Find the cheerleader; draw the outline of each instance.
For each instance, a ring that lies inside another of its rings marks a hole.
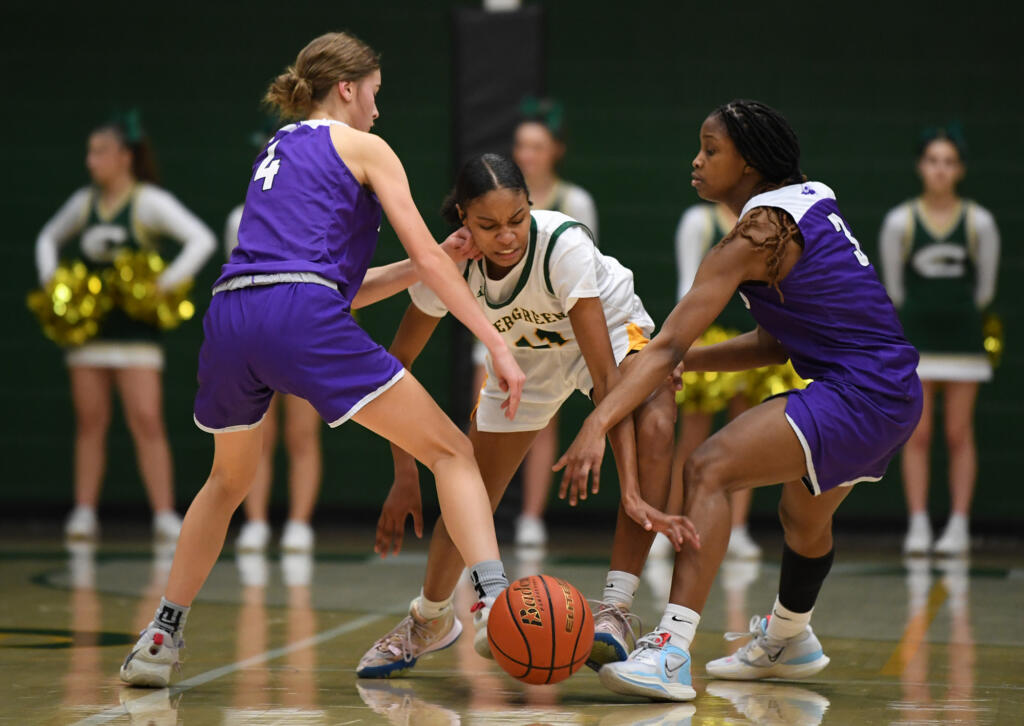
[[[181,251],[157,279],[158,290],[168,290],[195,276],[215,248],[215,238],[208,228],[170,193],[159,187],[152,150],[134,112],[96,127],[88,137],[86,163],[92,184],[76,191],[40,232],[35,248],[39,280],[44,285],[55,275],[59,260],[81,260],[94,272],[112,267],[116,256],[124,250],[156,250],[166,239],[181,244]],[[74,508],[66,521],[65,532],[68,539],[91,539],[99,536],[97,510],[106,461],[106,437],[110,422],[113,390],[118,390],[135,449],[141,475],[153,513],[153,528],[156,539],[176,540],[182,521],[174,509],[172,461],[163,419],[162,380],[164,357],[159,328],[131,318],[116,307],[102,319],[98,335],[66,352],[76,424],[74,448]]]
[[[970,546],[968,521],[977,473],[977,459],[973,426],[974,409],[979,383],[992,380],[992,368],[983,346],[982,311],[994,301],[1001,240],[992,214],[975,202],[960,197],[956,188],[965,175],[965,142],[957,130],[933,129],[926,131],[918,153],[917,170],[923,186],[921,195],[892,209],[885,218],[879,237],[885,285],[899,312],[908,338],[922,354],[918,372],[923,382],[924,406],[921,421],[903,452],[902,471],[910,521],[903,549],[908,554],[966,555]],[[941,536],[934,543],[927,511],[930,448],[935,397],[940,390],[943,398],[945,439],[949,452],[949,478],[952,512]]]

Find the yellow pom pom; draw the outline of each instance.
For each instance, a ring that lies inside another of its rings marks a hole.
[[[184,321],[193,318],[195,308],[187,296],[192,287],[191,281],[184,282],[169,290],[160,290],[157,283],[159,275],[166,267],[164,260],[156,252],[144,251],[135,252],[124,251],[114,259],[114,269],[116,273],[113,277],[116,302],[130,317],[165,330],[176,328]]]
[[[29,293],[26,300],[27,306],[36,316],[45,335],[62,347],[80,345],[97,335],[100,321],[113,306],[112,292],[102,277],[89,271],[83,262],[75,261],[58,267],[50,281],[43,287]]]

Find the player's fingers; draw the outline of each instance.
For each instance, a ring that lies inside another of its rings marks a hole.
[[[404,526],[400,528],[397,528],[393,534],[391,546],[395,555],[399,554],[403,543],[404,535]]]
[[[374,551],[384,557],[388,555],[389,540],[387,524],[382,517],[377,526]]]
[[[422,539],[423,532],[422,510],[417,508],[412,511],[414,530],[416,537]]]
[[[600,470],[600,464],[596,464],[593,470],[593,477],[591,487],[591,493],[596,494],[599,492]]]

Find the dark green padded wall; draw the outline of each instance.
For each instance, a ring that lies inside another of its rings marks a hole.
[[[993,210],[1004,236],[999,304],[1008,332],[1008,348],[995,382],[983,388],[978,413],[980,464],[977,517],[1002,521],[1024,517],[1024,495],[1016,485],[1020,436],[1015,415],[1024,408],[1022,306],[1013,284],[1024,266],[1017,232],[1023,220],[1016,186],[1024,157],[1024,109],[1016,88],[1024,72],[1011,10],[974,4],[951,15],[924,12],[925,3],[890,4],[883,14],[858,4],[654,3],[620,3],[562,0],[547,2],[548,89],[568,105],[571,144],[564,174],[591,190],[599,206],[602,248],[634,269],[639,292],[658,321],[672,308],[675,285],[672,234],[681,210],[696,200],[687,180],[700,122],[712,107],[735,96],[757,97],[785,111],[801,136],[806,173],[833,186],[855,233],[870,252],[885,209],[916,192],[912,152],[920,126],[956,118],[964,123],[972,148],[965,192]],[[0,440],[5,466],[0,506],[6,512],[28,504],[64,509],[70,498],[72,416],[63,361],[24,308],[24,294],[34,283],[33,243],[40,226],[75,188],[86,181],[82,162],[85,134],[115,106],[138,104],[155,143],[167,186],[220,235],[226,214],[242,196],[253,153],[246,139],[260,125],[258,102],[266,83],[312,36],[329,29],[351,28],[383,52],[384,80],[378,129],[406,163],[416,201],[436,233],[442,233],[434,212],[450,180],[450,76],[449,3],[408,0],[288,4],[253,0],[242,16],[236,7],[210,3],[153,7],[126,3],[45,5],[17,4],[7,11],[5,42],[0,50],[9,90],[3,127],[5,167],[0,198],[8,230],[0,243],[7,280],[0,293],[9,327],[0,342],[4,412]],[[190,422],[200,325],[196,321],[167,337],[166,407],[180,501],[187,502],[208,471],[213,442]],[[390,482],[390,464],[385,444],[352,424],[325,434],[324,503],[356,510],[376,508]],[[129,436],[119,417],[112,427],[104,502],[143,502]],[[858,487],[843,509],[845,518],[893,517],[903,510],[896,465],[884,483]],[[416,371],[442,401],[447,400],[447,328],[443,326]],[[389,341],[406,300],[398,298],[365,311],[363,323],[381,342]],[[385,227],[377,259],[386,263],[402,254],[393,233]],[[936,450],[935,509],[945,508],[944,459]],[[566,436],[576,427],[588,404],[577,399],[562,420]],[[615,490],[609,475],[604,493],[587,507],[613,507]],[[774,508],[775,495],[762,491],[754,503],[762,513]],[[211,262],[199,283],[204,291],[217,272]]]

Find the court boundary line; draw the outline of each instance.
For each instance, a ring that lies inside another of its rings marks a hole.
[[[385,617],[383,614],[367,614],[317,634],[281,647],[272,649],[239,661],[215,668],[187,679],[166,689],[155,689],[150,694],[134,701],[143,703],[149,699],[157,701],[165,696],[164,690],[169,690],[172,696],[205,684],[224,676],[280,657],[293,652],[321,644],[341,635],[357,630]],[[129,714],[124,705],[119,705],[75,722],[70,726],[98,726]]]

